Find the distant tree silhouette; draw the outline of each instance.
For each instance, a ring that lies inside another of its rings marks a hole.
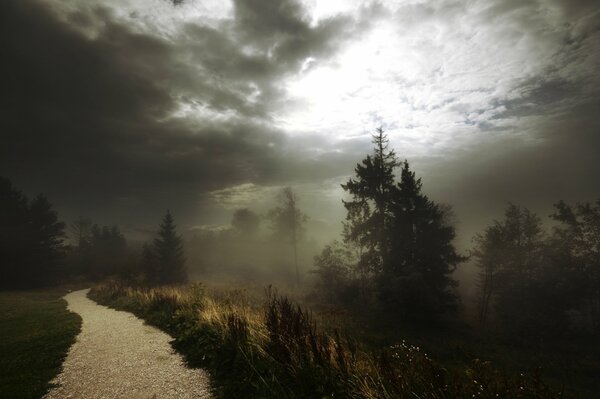
[[[472,253],[479,268],[479,318],[482,323],[495,322],[504,332],[516,337],[521,341],[536,342],[544,335],[566,331],[570,322],[568,312],[577,307],[578,287],[586,287],[572,270],[576,263],[569,255],[573,245],[559,234],[549,238],[543,230],[541,219],[531,211],[513,204],[508,204],[503,219],[494,221],[483,233],[475,237],[475,247]]]
[[[323,293],[329,303],[333,303],[343,295],[343,291],[347,286],[352,273],[352,264],[354,260],[352,251],[350,249],[336,241],[326,246],[320,254],[314,257],[314,265],[315,267],[313,271],[317,276],[319,280],[318,290]]]
[[[594,204],[583,203],[572,206],[561,201],[554,205],[556,210],[551,217],[560,224],[555,227],[552,248],[559,252],[561,262],[568,266],[565,271],[571,278],[580,282],[577,286],[577,293],[582,297],[585,314],[589,315],[591,327],[596,333],[600,333],[600,198]]]
[[[290,187],[286,187],[280,193],[278,197],[279,205],[268,212],[268,217],[271,221],[275,236],[288,241],[292,248],[293,252],[293,259],[295,268],[296,280],[298,284],[300,279],[298,261],[298,246],[304,234],[304,227],[307,217],[298,207],[298,197]]]
[[[92,269],[91,271],[92,277],[101,278],[111,275],[119,275],[128,267],[127,242],[124,236],[117,226],[101,226],[94,224],[91,228],[91,232],[90,243],[88,252],[92,263]]]
[[[472,251],[472,255],[476,262],[476,265],[479,269],[477,286],[479,290],[478,303],[478,316],[480,324],[486,324],[489,316],[492,303],[496,290],[498,274],[501,269],[503,261],[503,229],[501,223],[496,221],[490,226],[488,226],[482,234],[477,234],[474,238],[475,246]]]
[[[185,261],[182,238],[177,234],[173,216],[168,210],[160,225],[159,231],[153,242],[151,247],[147,246],[144,250],[144,258],[146,265],[147,276],[152,283],[171,284],[184,283],[187,279],[187,274],[185,268]]]
[[[91,237],[92,221],[88,218],[83,217],[79,217],[71,223],[69,227],[71,238],[80,253],[88,246],[90,245]]]
[[[148,243],[144,243],[142,248],[141,261],[141,266],[140,268],[143,274],[146,281],[151,284],[158,284],[161,280],[160,271],[157,257],[155,253],[152,245]]]
[[[64,223],[58,221],[58,216],[45,196],[40,194],[30,202],[21,192],[14,188],[8,179],[0,178],[0,285],[4,288],[16,288],[39,287],[56,281],[60,276],[59,262],[64,254],[63,240],[65,227]]]
[[[256,236],[259,228],[260,218],[256,213],[246,208],[238,209],[234,212],[231,224],[235,231],[245,237],[249,237]]]

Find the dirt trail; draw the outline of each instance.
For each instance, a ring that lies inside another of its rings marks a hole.
[[[180,355],[174,352],[169,343],[173,339],[168,335],[153,327],[147,325],[130,313],[113,310],[95,303],[86,297],[88,290],[80,290],[64,296],[68,303],[68,309],[79,314],[83,320],[82,328],[63,365],[63,371],[52,382],[58,385],[44,397],[49,399],[82,398],[90,399],[99,398],[142,398],[146,399],[177,398],[211,398],[208,377],[204,370],[187,368]]]

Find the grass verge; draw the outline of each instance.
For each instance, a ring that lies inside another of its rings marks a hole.
[[[476,360],[459,372],[449,372],[419,348],[404,342],[388,346],[374,353],[350,337],[337,331],[325,332],[317,327],[311,313],[297,306],[286,298],[268,290],[263,304],[258,306],[239,291],[206,293],[199,283],[183,287],[166,287],[150,289],[129,287],[117,282],[111,282],[94,287],[89,295],[99,303],[123,310],[128,310],[175,337],[174,347],[183,354],[191,366],[203,367],[211,372],[218,396],[224,398],[346,398],[359,399],[424,398],[437,399],[470,397],[483,398],[558,398],[562,395],[551,390],[535,375],[507,375],[494,369],[488,362]]]
[[[81,326],[81,319],[78,315],[67,310],[66,303],[61,297],[66,293],[66,289],[52,288],[43,290],[25,291],[10,291],[0,292],[0,374],[0,398],[14,399],[39,398],[45,394],[50,387],[49,382],[60,372],[62,363]]]

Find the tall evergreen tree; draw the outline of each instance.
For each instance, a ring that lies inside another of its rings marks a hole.
[[[177,234],[173,216],[168,210],[160,225],[160,228],[153,242],[151,253],[155,256],[156,262],[156,283],[172,284],[185,282],[187,279],[187,275],[185,267],[185,261],[182,238]]]
[[[341,187],[353,197],[350,201],[343,201],[347,214],[344,229],[344,241],[358,245],[362,249],[359,262],[359,268],[377,273],[381,271],[389,251],[389,242],[387,232],[392,217],[391,208],[391,199],[396,189],[394,185],[394,169],[398,164],[394,151],[389,149],[389,142],[382,128],[378,128],[373,136],[374,151],[372,155],[368,155],[355,169],[355,177],[351,179]]]
[[[427,317],[434,313],[441,313],[455,306],[457,299],[452,288],[457,285],[450,275],[465,258],[457,253],[452,243],[456,232],[448,220],[449,209],[435,203],[421,192],[422,184],[406,161],[402,164],[400,182],[395,183],[394,168],[400,165],[393,150],[389,149],[388,139],[380,127],[373,137],[374,153],[366,157],[355,169],[356,176],[341,187],[352,195],[352,201],[344,201],[347,213],[344,229],[344,241],[357,245],[360,251],[359,270],[369,270],[377,283],[379,298],[389,309],[406,314],[417,314]]]
[[[436,313],[442,313],[455,307],[457,298],[452,288],[458,284],[450,277],[458,264],[466,259],[456,252],[453,242],[455,235],[455,229],[449,222],[449,209],[435,203],[422,193],[422,183],[410,168],[406,160],[402,166],[400,181],[393,193],[390,207],[392,215],[388,232],[390,243],[390,253],[379,280],[381,300],[392,309],[399,309],[406,315],[426,318]]]

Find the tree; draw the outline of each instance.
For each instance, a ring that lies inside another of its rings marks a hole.
[[[579,291],[583,296],[592,329],[596,332],[600,332],[600,198],[594,204],[584,203],[571,206],[562,201],[555,204],[556,211],[551,217],[560,224],[554,228],[554,248],[561,249],[562,259],[570,265],[568,271],[578,276],[582,283]]]
[[[158,259],[154,251],[153,246],[147,243],[144,243],[142,248],[141,261],[141,269],[145,279],[147,282],[155,284],[161,281],[159,270]]]
[[[84,248],[90,244],[91,236],[92,221],[88,218],[83,217],[79,217],[70,224],[70,231],[72,240],[76,243],[79,254],[84,250]]]
[[[315,269],[312,271],[319,277],[319,290],[325,294],[329,303],[333,303],[337,299],[339,299],[351,276],[352,266],[354,259],[350,250],[335,240],[332,244],[326,245],[320,254],[314,257],[314,263]]]
[[[151,262],[156,262],[155,270],[155,274],[153,283],[160,283],[167,284],[182,283],[187,280],[187,274],[185,268],[185,260],[182,239],[176,232],[176,228],[172,214],[168,210],[161,223],[157,235],[152,244],[151,251],[146,251],[145,255],[155,259],[148,260]]]
[[[475,247],[472,252],[472,256],[476,259],[476,265],[479,269],[478,278],[479,297],[478,300],[478,316],[480,324],[486,324],[490,311],[492,300],[496,292],[497,279],[497,275],[502,263],[503,230],[500,222],[495,221],[492,225],[487,227],[483,234],[478,234],[474,237]]]
[[[286,187],[280,193],[278,197],[279,206],[276,207],[269,211],[268,217],[271,220],[273,229],[276,236],[288,241],[292,248],[293,252],[293,256],[297,285],[300,279],[298,261],[298,246],[303,237],[304,231],[304,225],[307,220],[307,216],[298,208],[298,197],[290,187]]]
[[[357,245],[360,257],[357,267],[363,277],[370,274],[376,282],[380,300],[389,309],[397,313],[418,314],[428,317],[434,313],[440,313],[454,307],[457,299],[452,289],[458,284],[451,278],[451,273],[465,258],[457,253],[452,243],[455,237],[455,231],[449,220],[450,208],[436,204],[421,192],[422,186],[421,180],[416,178],[407,161],[402,164],[400,180],[396,185],[394,168],[400,165],[393,150],[389,150],[389,141],[380,127],[373,136],[374,152],[355,167],[355,176],[341,187],[353,196],[351,200],[343,202],[347,212],[344,230],[345,243]]]
[[[379,288],[382,301],[391,309],[399,309],[405,316],[426,318],[434,314],[445,312],[456,307],[457,298],[452,289],[458,285],[451,276],[458,265],[465,260],[464,256],[458,254],[453,244],[455,230],[449,220],[450,208],[436,204],[421,192],[422,183],[410,169],[408,162],[403,161],[400,181],[392,192],[389,207],[391,214],[388,232],[390,243],[390,250],[379,279]]]
[[[125,269],[129,268],[127,253],[127,241],[117,226],[100,226],[94,223],[90,230],[90,238],[89,247],[85,252],[87,258],[90,265],[89,274],[94,278],[102,278],[111,275],[119,275],[123,273]]]
[[[28,202],[26,197],[11,184],[10,180],[0,177],[0,283],[3,288],[19,285],[25,283],[23,273],[25,272],[27,257],[27,247],[26,234],[28,222]]]
[[[247,238],[257,236],[260,220],[259,216],[255,213],[247,208],[238,209],[234,212],[231,224],[235,231]]]
[[[52,206],[46,197],[40,194],[30,202],[29,209],[30,237],[31,265],[32,273],[31,278],[34,284],[40,287],[50,281],[55,281],[59,272],[58,267],[60,261],[64,255],[64,246],[63,242],[65,234],[65,224],[59,221],[57,212],[52,209]]]
[[[13,186],[10,180],[0,177],[0,285],[4,288],[20,288],[37,287],[49,284],[57,280],[60,274],[59,263],[64,253],[63,237],[65,225],[58,220],[58,216],[47,199],[41,194],[29,202],[25,196]]]
[[[386,260],[389,250],[388,229],[392,216],[390,207],[392,196],[395,190],[394,183],[394,169],[398,164],[394,151],[389,149],[389,142],[382,128],[378,128],[373,136],[374,151],[372,155],[368,155],[355,169],[355,178],[351,178],[341,187],[353,197],[350,201],[342,201],[348,213],[344,226],[344,240],[360,247],[360,268],[365,271],[380,272]]]
[[[544,335],[565,330],[568,323],[567,312],[571,306],[572,277],[566,274],[557,251],[558,243],[553,239],[549,241],[542,227],[542,221],[536,214],[525,208],[509,203],[502,220],[493,222],[483,233],[475,237],[476,245],[472,253],[479,268],[479,318],[482,323],[488,323],[490,319],[499,322],[503,331],[517,337],[521,341],[530,343],[540,339]]]

